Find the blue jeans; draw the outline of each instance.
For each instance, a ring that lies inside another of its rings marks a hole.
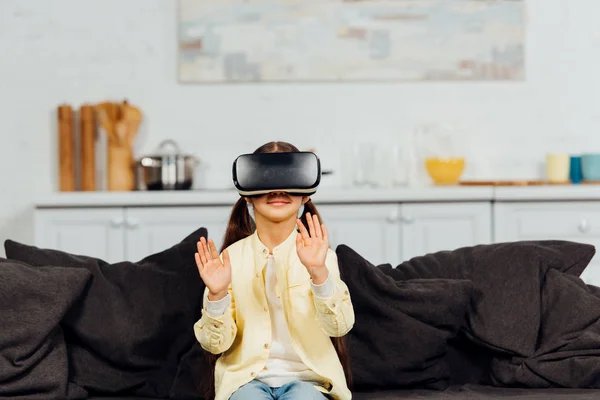
[[[272,388],[257,380],[253,380],[247,384],[242,386],[231,396],[229,400],[326,400],[327,398],[323,393],[316,389],[314,385],[310,383],[299,381],[294,381],[277,388]]]

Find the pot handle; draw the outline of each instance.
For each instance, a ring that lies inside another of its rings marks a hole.
[[[201,160],[198,157],[194,156],[190,156],[190,158],[192,161],[194,165],[194,167],[198,166],[202,164]]]
[[[159,152],[165,148],[170,146],[174,148],[175,150],[175,154],[181,154],[180,148],[176,142],[174,140],[170,139],[166,139],[161,142],[158,147]]]
[[[153,159],[155,158],[145,156],[136,162],[133,162],[137,165],[140,165],[144,167],[158,167],[162,166],[162,162],[161,160]]]

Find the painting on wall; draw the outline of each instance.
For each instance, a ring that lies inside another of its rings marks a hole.
[[[218,0],[179,0],[178,31],[179,80],[185,83],[267,82],[428,81],[505,81],[524,79],[525,55],[525,19],[524,0]]]

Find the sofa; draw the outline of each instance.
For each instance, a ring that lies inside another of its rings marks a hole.
[[[595,255],[595,247],[586,244],[548,240],[481,245],[423,255],[396,265],[374,265],[345,244],[335,248],[342,277],[349,287],[357,322],[346,338],[350,356],[354,400],[411,399],[492,399],[502,397],[534,399],[600,399],[600,289],[584,283],[579,277]],[[198,238],[210,236],[206,229],[201,227],[171,247],[136,262],[109,263],[93,257],[37,247],[9,240],[4,243],[6,258],[0,260],[0,397],[19,399],[202,399],[205,386],[212,378],[207,371],[206,355],[193,336],[193,324],[201,315],[203,286],[193,258]]]

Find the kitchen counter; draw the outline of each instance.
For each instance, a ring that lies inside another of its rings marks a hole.
[[[600,185],[552,185],[545,186],[494,187],[488,186],[463,186],[380,189],[358,188],[322,188],[312,198],[318,204],[338,204],[410,202],[459,202],[482,201],[510,202],[521,201],[600,201]],[[113,207],[227,205],[232,205],[240,197],[235,190],[208,190],[174,191],[99,192],[86,192],[54,193],[40,198],[35,204],[36,208]]]
[[[493,198],[496,201],[581,201],[596,201],[600,200],[600,185],[590,184],[581,184],[577,185],[557,185],[535,186],[499,187],[495,187]]]
[[[209,205],[233,205],[240,195],[234,190],[210,190],[175,191],[100,192],[84,192],[54,193],[40,198],[35,204],[36,208],[106,207],[149,206],[186,206]],[[419,188],[397,188],[393,189],[323,188],[311,198],[318,204],[417,202],[487,201],[492,200],[494,191],[493,187],[421,187]]]

